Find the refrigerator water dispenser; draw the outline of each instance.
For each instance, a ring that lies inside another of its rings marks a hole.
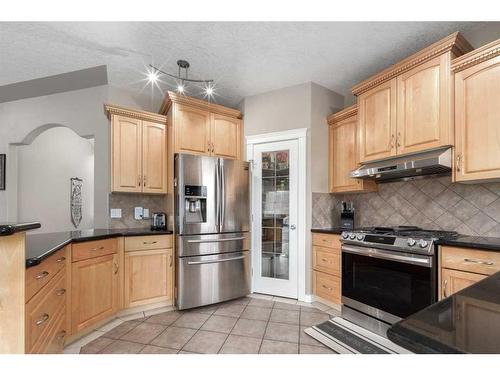
[[[185,223],[206,223],[207,194],[207,190],[206,186],[200,186],[186,185],[184,193],[185,199]]]

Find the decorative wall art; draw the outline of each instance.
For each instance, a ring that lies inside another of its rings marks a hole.
[[[80,223],[82,219],[82,194],[83,180],[75,177],[70,179],[71,183],[71,198],[70,202],[71,208],[70,206],[71,212],[71,220],[76,229]]]
[[[0,190],[6,190],[6,154],[0,154]]]

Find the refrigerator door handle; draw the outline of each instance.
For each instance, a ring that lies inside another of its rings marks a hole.
[[[220,178],[219,163],[217,160],[215,171],[215,203],[214,207],[215,205],[216,214],[215,212],[217,229],[220,233],[221,228],[220,225]]]
[[[225,180],[224,163],[223,159],[220,159],[220,164],[221,176],[220,180],[221,180],[220,184],[221,188],[221,192],[220,203],[221,208],[220,221],[220,231],[222,231],[223,223],[224,225],[225,213]]]
[[[186,242],[191,243],[209,243],[224,242],[241,240],[245,240],[247,238],[242,236],[240,237],[227,238],[215,239],[203,239],[189,240]]]
[[[240,260],[245,258],[245,256],[244,255],[236,257],[223,259],[219,259],[203,261],[188,261],[187,265],[192,265],[209,264],[226,262],[231,261]]]

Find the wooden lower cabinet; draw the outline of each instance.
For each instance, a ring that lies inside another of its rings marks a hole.
[[[72,318],[72,335],[116,313],[118,307],[120,290],[118,281],[119,261],[117,254],[110,254],[94,258],[83,260],[72,264],[71,312]]]
[[[167,301],[172,299],[172,279],[173,257],[172,249],[158,249],[154,250],[143,250],[126,252],[124,268],[125,272],[124,301],[124,307],[127,308],[152,303]]]
[[[341,260],[340,239],[339,235],[320,233],[313,233],[312,237],[313,279],[313,291],[314,295],[324,300],[337,304],[341,304]]]
[[[454,270],[446,269],[442,269],[441,275],[442,279],[442,298],[445,298],[483,279],[487,277],[486,275],[477,274],[473,273]]]

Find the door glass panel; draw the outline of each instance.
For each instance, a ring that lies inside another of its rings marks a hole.
[[[266,152],[262,153],[262,261],[262,276],[288,280],[289,278],[289,203],[289,150],[282,151]]]

